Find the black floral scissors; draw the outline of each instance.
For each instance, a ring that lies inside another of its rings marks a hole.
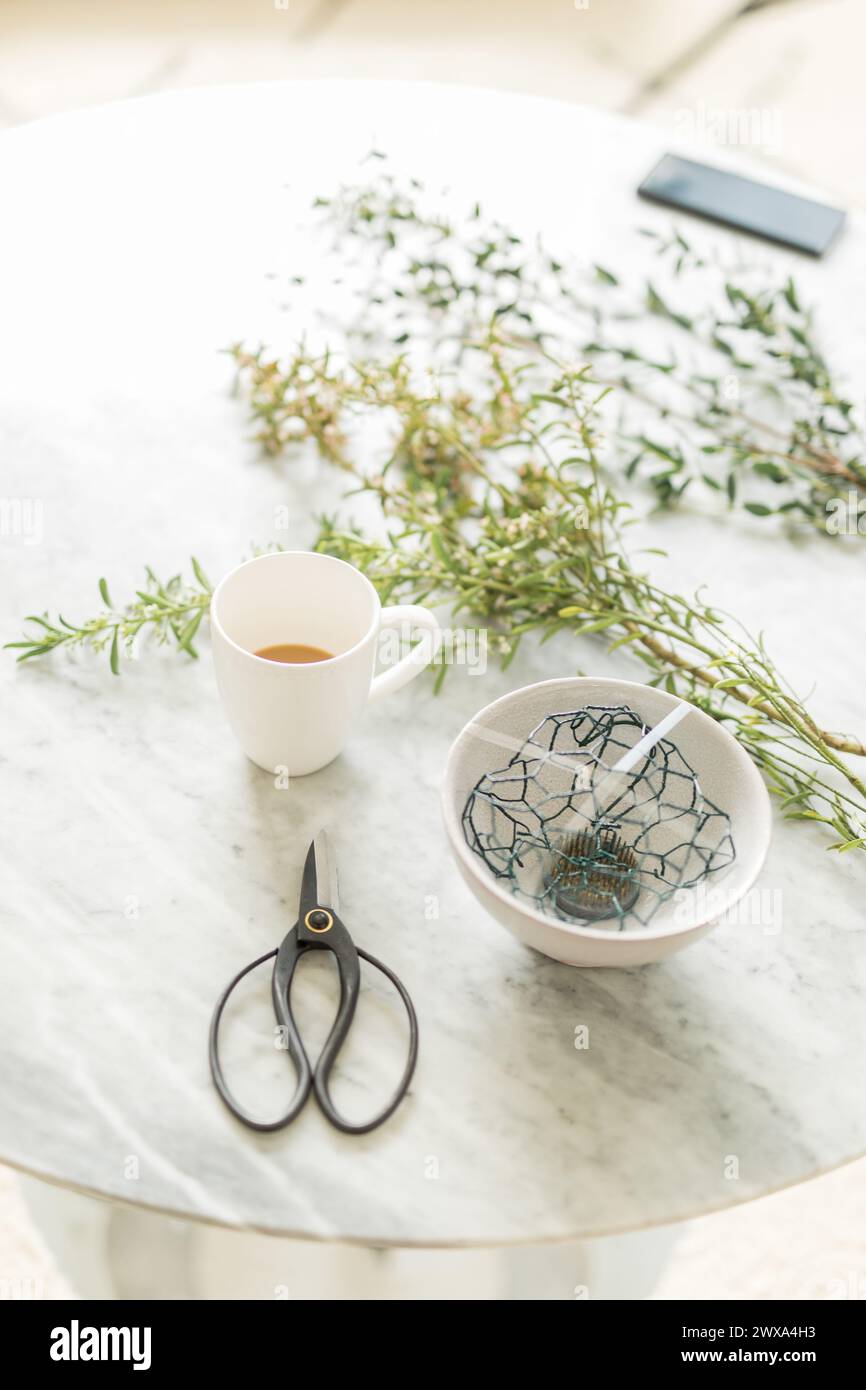
[[[251,962],[233,978],[216,1004],[211,1023],[209,1041],[210,1066],[216,1088],[229,1110],[242,1122],[257,1131],[275,1131],[293,1122],[313,1090],[321,1109],[332,1124],[345,1133],[362,1134],[377,1128],[394,1112],[408,1090],[417,1060],[418,1024],[411,998],[399,978],[384,964],[355,945],[348,930],[337,915],[336,876],[331,872],[326,837],[322,831],[309,847],[303,871],[298,920],[278,947]],[[329,1092],[330,1073],[351,1026],[358,1001],[360,986],[359,956],[380,971],[394,984],[406,1009],[411,1030],[407,1062],[397,1088],[386,1107],[363,1124],[350,1122],[337,1111]],[[296,1073],[296,1090],[287,1112],[275,1120],[261,1121],[246,1111],[233,1097],[227,1085],[219,1059],[218,1038],[221,1018],[231,992],[249,972],[274,957],[272,996],[276,1018]],[[336,958],[340,982],[340,998],[336,1018],[315,1067],[311,1067],[292,1011],[291,1000],[292,979],[299,961],[308,950],[330,950]]]

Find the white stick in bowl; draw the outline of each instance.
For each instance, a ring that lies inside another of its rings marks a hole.
[[[682,702],[653,727],[630,749],[625,752],[610,771],[610,775],[627,772],[644,756],[672,729],[688,714],[691,707],[688,703]]]

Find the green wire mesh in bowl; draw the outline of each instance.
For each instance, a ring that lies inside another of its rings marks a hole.
[[[588,705],[585,709],[548,715],[532,731],[505,767],[484,774],[469,793],[461,821],[468,846],[514,894],[560,920],[618,930],[641,929],[677,890],[688,889],[728,868],[736,859],[729,815],[702,794],[698,774],[672,741],[661,738],[628,773],[612,772],[615,765],[649,730],[638,714],[627,706]]]

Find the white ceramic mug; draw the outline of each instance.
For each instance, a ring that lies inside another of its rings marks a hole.
[[[435,616],[426,608],[409,604],[383,608],[371,583],[353,565],[323,554],[297,551],[270,553],[248,561],[229,573],[216,588],[211,603],[212,647],[219,691],[234,733],[250,760],[267,771],[299,776],[321,769],[338,755],[368,702],[400,688],[425,668],[438,651],[442,634]],[[424,629],[420,642],[394,665],[373,678],[379,629],[398,625]],[[318,647],[334,653],[329,659],[310,663],[280,663],[255,655],[256,651],[282,642]]]

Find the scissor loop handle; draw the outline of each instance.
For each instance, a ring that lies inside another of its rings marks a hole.
[[[296,928],[288,934],[280,948],[276,948],[249,963],[230,982],[218,1000],[212,1016],[209,1037],[209,1056],[211,1072],[217,1091],[232,1114],[250,1128],[262,1132],[278,1131],[292,1122],[308,1099],[312,1085],[312,1070],[294,1021],[289,1009],[278,1009],[273,980],[272,989],[277,1020],[282,1029],[286,1047],[296,1071],[296,1088],[288,1110],[275,1120],[263,1121],[253,1115],[236,1100],[229,1088],[222,1069],[219,1054],[219,1030],[223,1011],[234,989],[252,971],[267,961],[281,956],[289,969],[288,980],[289,986],[298,960],[304,949],[298,945]]]
[[[355,945],[343,928],[350,951],[346,951],[342,943],[332,945],[340,971],[341,994],[337,1017],[314,1069],[313,1086],[317,1101],[326,1116],[334,1126],[346,1133],[359,1134],[370,1132],[385,1122],[396,1109],[408,1090],[416,1066],[418,1046],[418,1024],[411,998],[399,978],[385,964]],[[410,1027],[410,1040],[406,1064],[400,1080],[388,1104],[371,1119],[356,1124],[340,1114],[330,1096],[330,1074],[349,1031],[356,1008],[360,986],[359,956],[381,972],[395,987],[405,1007]]]

